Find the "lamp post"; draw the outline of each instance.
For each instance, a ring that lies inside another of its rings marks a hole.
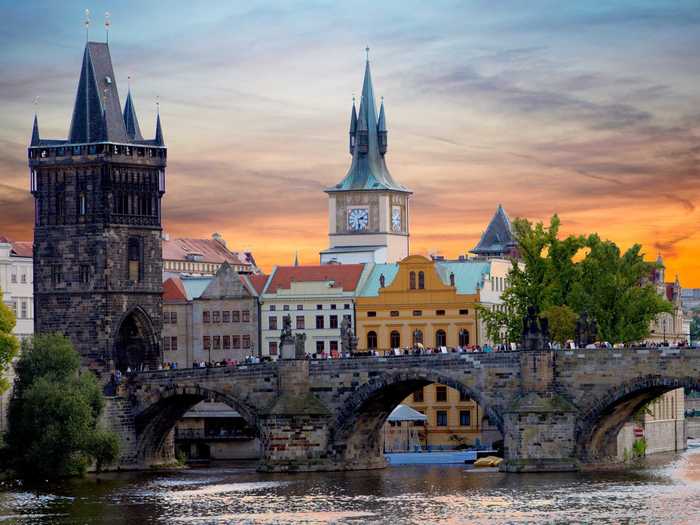
[[[663,323],[663,343],[665,347],[666,345],[666,328],[667,320],[664,316]]]

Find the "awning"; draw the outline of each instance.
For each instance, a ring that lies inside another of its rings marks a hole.
[[[400,404],[392,411],[387,420],[393,422],[402,421],[427,421],[427,416],[421,413],[406,405]]]

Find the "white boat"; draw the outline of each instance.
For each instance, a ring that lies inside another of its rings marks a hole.
[[[390,465],[448,464],[463,464],[466,462],[474,462],[477,458],[477,452],[474,450],[468,450],[464,451],[458,450],[452,451],[418,452],[402,452],[384,453]]]

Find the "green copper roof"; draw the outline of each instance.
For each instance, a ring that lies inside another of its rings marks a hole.
[[[349,171],[343,180],[335,186],[326,189],[327,192],[363,190],[389,190],[410,193],[409,189],[398,183],[393,179],[386,165],[384,155],[380,152],[378,130],[379,124],[371,76],[369,60],[367,60],[365,70],[361,101],[356,126],[354,122],[354,108],[351,117],[350,133],[354,140],[355,146],[351,147],[352,161]],[[359,146],[363,134],[366,134],[367,146],[367,152],[362,152]],[[382,127],[381,131],[386,132],[385,116],[381,123]]]
[[[380,276],[383,274],[385,278],[385,287],[390,285],[393,281],[398,273],[399,267],[398,263],[392,263],[388,264],[376,264],[362,289],[358,294],[358,296],[367,297],[376,297],[379,295],[380,283]]]
[[[462,294],[472,294],[476,293],[477,286],[482,288],[484,275],[490,273],[490,262],[461,261],[456,261],[452,262],[437,262],[436,267],[439,275],[444,284],[450,285],[450,274],[453,273],[455,277],[455,285],[457,293]]]

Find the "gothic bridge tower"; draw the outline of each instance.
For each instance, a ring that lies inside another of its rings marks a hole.
[[[349,135],[349,151],[352,158],[351,165],[344,179],[336,185],[325,190],[329,198],[329,248],[321,252],[321,263],[362,263],[367,262],[390,263],[399,261],[409,255],[409,201],[411,191],[394,180],[387,167],[385,159],[388,148],[388,133],[383,99],[378,116],[371,75],[369,58],[367,57],[359,113],[353,103],[351,113]]]
[[[60,332],[68,336],[82,357],[83,364],[99,374],[117,369],[138,369],[143,365],[154,366],[159,362],[162,304],[161,198],[165,191],[166,152],[159,115],[156,120],[155,139],[146,140],[142,137],[130,91],[122,112],[108,44],[88,41],[85,48],[68,140],[45,140],[40,137],[37,116],[28,150],[31,192],[35,199],[34,270],[35,328],[37,333]]]

